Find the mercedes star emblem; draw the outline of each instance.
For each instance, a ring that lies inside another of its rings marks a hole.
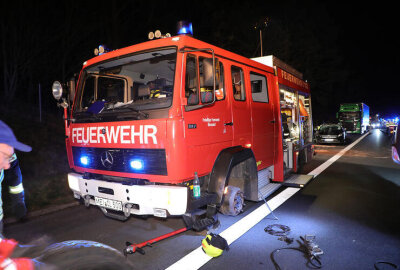
[[[113,157],[111,151],[106,151],[101,154],[101,162],[104,167],[108,169],[110,169],[113,165]]]

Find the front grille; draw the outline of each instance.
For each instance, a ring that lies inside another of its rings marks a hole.
[[[163,175],[167,175],[166,154],[164,149],[130,149],[108,148],[72,147],[73,158],[75,166],[92,169],[119,172],[144,174]],[[131,168],[130,163],[133,160],[140,160],[143,165],[143,169],[135,169]],[[81,158],[86,157],[87,164],[81,164]]]
[[[348,131],[353,131],[355,130],[355,126],[353,122],[342,122],[342,126]]]

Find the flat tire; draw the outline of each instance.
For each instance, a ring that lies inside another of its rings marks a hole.
[[[221,213],[225,215],[236,216],[239,214],[243,211],[244,203],[244,195],[240,188],[233,186],[227,186],[227,188],[226,192],[224,196],[223,202],[219,210]]]

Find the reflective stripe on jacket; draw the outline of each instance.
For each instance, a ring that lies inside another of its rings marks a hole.
[[[19,166],[19,162],[15,153],[14,153],[10,160],[10,168],[6,172],[2,169],[0,173],[0,223],[3,218],[3,207],[2,209],[3,202],[1,198],[2,190],[1,185],[4,179],[4,183],[9,187],[9,193],[11,194],[11,198],[14,202],[15,200],[24,202],[24,190],[22,182],[22,176],[21,171]]]

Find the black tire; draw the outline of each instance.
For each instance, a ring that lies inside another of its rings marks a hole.
[[[244,197],[243,193],[240,189],[240,188],[233,186],[227,186],[227,191],[225,195],[224,193],[224,197],[223,202],[219,210],[221,213],[225,215],[236,216],[242,212],[243,211],[244,203]]]
[[[41,256],[36,258],[35,259],[43,263],[55,266],[56,269],[69,270],[129,270],[133,269],[132,265],[128,262],[122,253],[111,247],[101,243],[83,240],[72,240],[53,244],[45,249]]]

